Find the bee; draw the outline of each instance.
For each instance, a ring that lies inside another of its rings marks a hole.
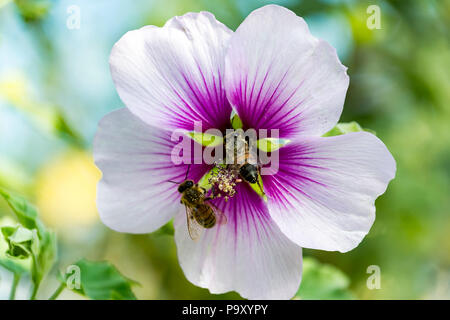
[[[227,164],[227,169],[231,171],[235,171],[240,178],[242,178],[237,181],[240,182],[243,180],[250,184],[257,184],[263,195],[264,193],[263,189],[260,183],[260,166],[253,163],[257,161],[252,161],[249,148],[249,143],[246,138],[239,134],[232,133],[226,136],[225,139],[232,139],[236,138],[233,145],[234,159],[234,164]]]
[[[189,170],[189,165],[184,182],[178,183],[178,191],[181,195],[181,199],[180,201],[185,207],[188,231],[191,239],[195,241],[201,236],[203,229],[209,229],[213,227],[217,224],[226,224],[227,220],[225,214],[218,208],[214,204],[209,201],[214,198],[206,196],[207,190],[196,183],[193,180],[187,179]],[[176,183],[178,182],[168,181],[171,182]]]

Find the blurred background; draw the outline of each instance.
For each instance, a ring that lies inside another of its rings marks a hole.
[[[207,290],[195,287],[186,280],[178,264],[173,237],[160,232],[148,235],[129,235],[112,232],[101,224],[95,206],[96,184],[101,175],[92,162],[91,148],[98,121],[108,112],[123,106],[114,88],[109,71],[108,58],[112,46],[125,32],[148,24],[161,26],[171,17],[191,11],[207,10],[215,14],[216,18],[234,30],[252,10],[269,3],[275,3],[285,6],[305,18],[313,34],[328,41],[335,47],[350,76],[350,85],[341,121],[358,121],[363,127],[375,130],[397,160],[397,175],[385,194],[377,200],[377,218],[371,231],[358,248],[345,254],[304,249],[304,255],[311,257],[306,267],[312,269],[318,264],[339,269],[352,299],[450,299],[450,1],[357,1],[323,0],[319,1],[291,0],[280,1],[232,0],[160,0],[95,0],[48,1],[44,0],[0,0],[0,186],[24,195],[38,207],[45,223],[58,233],[60,268],[81,257],[87,257],[93,260],[110,260],[125,275],[141,283],[134,290],[139,299],[196,299],[239,298],[239,294],[211,295]],[[381,289],[370,290],[366,284],[370,264],[381,268]],[[381,29],[369,29],[366,22],[373,12],[367,13],[368,5],[379,5]],[[0,216],[11,214],[4,201],[0,199]],[[61,298],[75,298],[72,293],[64,292]],[[316,292],[315,298],[328,298]],[[4,271],[0,271],[0,276],[9,277]]]

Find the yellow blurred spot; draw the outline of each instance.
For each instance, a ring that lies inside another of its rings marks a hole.
[[[54,132],[58,119],[58,115],[55,109],[55,107],[50,104],[39,101],[33,97],[30,87],[30,85],[27,81],[25,75],[19,72],[11,73],[5,76],[0,79],[0,97],[19,110],[27,115],[40,127],[49,132]]]
[[[91,225],[99,220],[96,208],[96,186],[101,176],[100,172],[95,166],[91,155],[83,151],[76,150],[72,150],[57,157],[42,168],[37,178],[36,191],[36,205],[40,210],[42,218],[46,224],[57,229],[67,229],[75,227],[83,227]]]
[[[17,73],[11,74],[5,77],[0,80],[0,94],[6,99],[13,104],[25,104],[28,90],[26,81],[25,77],[21,74]]]
[[[0,0],[0,9],[13,1],[14,0]]]

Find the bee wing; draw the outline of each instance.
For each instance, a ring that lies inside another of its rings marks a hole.
[[[227,218],[226,216],[221,209],[220,210],[217,206],[210,202],[207,203],[211,206],[211,207],[213,210],[216,217],[216,223],[223,225],[227,223]]]
[[[187,224],[188,232],[191,239],[195,241],[199,239],[202,233],[203,229],[203,228],[196,220],[192,212],[192,208],[187,206],[185,206],[186,210]]]

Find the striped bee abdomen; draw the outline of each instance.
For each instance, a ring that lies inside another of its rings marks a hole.
[[[194,212],[194,216],[196,220],[202,227],[207,228],[211,228],[215,225],[216,221],[216,218],[213,210],[209,205],[203,204],[197,207]]]

